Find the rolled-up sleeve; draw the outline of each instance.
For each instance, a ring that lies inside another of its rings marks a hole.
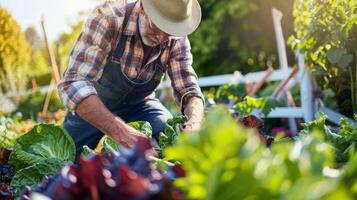
[[[58,88],[63,104],[73,112],[77,106],[82,100],[90,95],[97,94],[92,82],[97,80],[101,77],[107,57],[112,48],[111,44],[113,39],[113,29],[116,27],[113,18],[111,16],[107,16],[106,13],[110,6],[106,3],[99,6],[92,12],[87,20],[81,33],[77,40],[75,45],[72,50],[69,59],[68,67],[61,82],[59,83]]]
[[[168,62],[168,74],[171,80],[171,84],[173,88],[174,94],[175,99],[177,104],[180,105],[182,111],[188,98],[194,96],[201,98],[204,103],[204,98],[203,96],[197,80],[197,76],[192,66],[193,58],[192,60],[191,48],[190,43],[187,37],[177,40],[171,50]]]

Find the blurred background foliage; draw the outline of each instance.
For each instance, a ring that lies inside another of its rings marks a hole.
[[[295,0],[293,17],[295,17],[294,25],[296,32],[288,41],[293,49],[297,49],[305,54],[306,62],[313,73],[320,86],[325,89],[330,87],[336,95],[338,106],[341,112],[351,116],[357,112],[357,64],[356,60],[357,56],[357,0],[303,0]]]
[[[29,63],[31,55],[31,47],[29,43],[25,38],[25,36],[17,22],[16,22],[8,11],[1,7],[0,8],[0,96],[2,92],[19,91],[24,90],[24,83],[26,83],[26,78],[29,72]]]
[[[282,11],[284,15],[282,22],[283,31],[286,38],[293,33],[293,0],[272,0],[268,1],[260,0],[242,0],[238,1],[234,0],[200,0],[203,14],[201,23],[199,27],[190,37],[194,59],[194,66],[198,75],[203,76],[217,74],[233,73],[236,69],[244,74],[249,72],[267,69],[267,61],[273,62],[274,67],[278,65],[277,51],[276,42],[271,9],[274,7]],[[290,50],[288,53],[290,63],[294,63],[294,56]]]

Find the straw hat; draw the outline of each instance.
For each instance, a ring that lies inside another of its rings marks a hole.
[[[142,4],[145,12],[153,23],[160,29],[165,32],[173,36],[183,37],[188,35],[194,31],[198,26],[201,20],[201,9],[199,4],[197,0],[142,0]]]

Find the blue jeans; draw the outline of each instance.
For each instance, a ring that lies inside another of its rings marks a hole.
[[[114,114],[122,119],[127,123],[135,121],[148,121],[151,125],[153,129],[153,138],[158,139],[159,133],[163,131],[166,121],[172,117],[171,113],[164,107],[158,99],[154,98],[139,102],[139,103],[130,105],[120,106],[121,108],[113,111],[113,115]],[[78,115],[74,115],[69,111],[64,122],[64,127],[73,139],[75,143],[76,147],[76,151],[77,157],[81,153],[83,149],[83,145],[86,145],[94,149],[103,135],[99,130],[84,120]]]

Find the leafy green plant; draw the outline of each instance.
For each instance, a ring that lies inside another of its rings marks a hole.
[[[69,162],[73,162],[75,158],[75,146],[73,140],[63,128],[49,124],[38,124],[31,131],[18,138],[9,159],[9,164],[14,167],[15,174],[11,184],[15,186],[18,193],[27,184],[32,184],[29,186],[32,186],[39,182],[45,175],[54,175],[58,170]]]
[[[236,83],[224,85],[219,87],[215,93],[214,100],[219,103],[226,103],[233,104],[233,110],[238,113],[240,118],[243,118],[248,115],[251,114],[254,109],[259,109],[262,114],[266,117],[272,110],[279,106],[281,106],[282,102],[275,99],[269,96],[257,98],[246,96],[246,84],[242,83]],[[208,97],[206,102],[209,102],[210,94],[207,94]]]
[[[217,89],[215,96],[215,100],[218,102],[226,102],[230,101],[237,102],[244,100],[243,99],[246,95],[246,84],[242,83],[235,83],[233,84],[229,84],[221,86]]]
[[[233,108],[238,114],[239,112],[239,117],[242,118],[252,113],[253,109],[259,109],[262,114],[266,117],[271,111],[280,105],[281,105],[281,102],[270,97],[255,98],[247,96],[246,96],[243,101],[236,103]]]
[[[138,130],[143,133],[148,137],[151,138],[152,136],[152,127],[149,122],[143,121],[138,121],[134,122],[127,123],[129,124],[127,125],[131,126],[137,130]]]
[[[4,148],[10,150],[12,149],[15,143],[16,139],[16,138],[20,136],[20,134],[18,134],[13,131],[9,130],[9,128],[14,122],[14,120],[10,118],[4,116],[0,118],[0,148]]]
[[[16,133],[7,129],[5,126],[0,126],[0,148],[4,148],[10,150],[12,149],[15,143],[16,139],[16,138],[20,135]]]
[[[176,116],[166,121],[164,131],[160,133],[159,137],[158,146],[155,147],[155,149],[158,153],[161,158],[162,156],[162,150],[169,146],[174,145],[177,141],[178,136],[181,132],[180,125],[184,123],[188,120],[186,116]],[[106,135],[101,138],[95,150],[90,149],[87,145],[82,148],[84,149],[81,155],[86,157],[94,153],[105,152],[112,152],[116,153],[119,152],[119,146],[113,139]],[[152,128],[149,122],[143,121],[130,122],[129,125],[145,134],[150,139],[152,135]],[[161,164],[160,160],[156,161]]]
[[[4,7],[0,6],[0,17],[1,21],[0,26],[0,81],[1,82],[0,91],[5,91],[3,92],[23,90],[26,85],[27,76],[31,70],[28,65],[30,60],[31,52],[32,50],[30,45],[25,38],[24,34],[21,30],[21,28],[8,11]]]
[[[351,124],[345,119],[341,119],[339,123],[340,129],[336,133],[331,130],[325,123],[325,122],[328,117],[327,115],[322,115],[321,117],[313,121],[303,124],[304,129],[299,134],[306,135],[313,131],[318,131],[323,133],[326,142],[330,143],[333,146],[335,154],[335,158],[337,162],[341,162],[343,163],[348,161],[351,155],[355,154],[357,147],[357,124]]]
[[[90,149],[87,145],[83,146],[83,151],[81,155],[86,157],[93,153],[106,152],[119,152],[119,145],[110,137],[106,135],[104,135],[98,143],[95,149],[94,150]],[[136,122],[132,122],[128,123],[128,125],[145,134],[148,138],[152,138],[152,128],[149,122],[143,121],[134,121]]]
[[[345,171],[334,169],[333,147],[324,142],[324,136],[315,131],[300,138],[295,142],[289,141],[273,144],[271,148],[266,148],[255,134],[250,134],[250,130],[245,129],[237,125],[234,120],[230,118],[227,111],[222,110],[212,110],[207,116],[206,121],[199,134],[189,134],[180,136],[177,144],[166,149],[164,155],[181,162],[187,177],[179,178],[174,183],[184,191],[187,199],[213,199],[217,200],[224,199],[327,199],[335,195],[340,195],[341,191],[337,188],[346,183],[340,174]],[[353,194],[345,187],[344,196],[348,199],[353,199]]]
[[[180,125],[186,122],[187,122],[188,118],[185,116],[176,116],[171,119],[167,120],[166,124],[165,125],[164,132],[161,132],[159,136],[159,140],[158,142],[159,146],[156,149],[156,150],[161,158],[162,156],[162,150],[168,147],[169,146],[176,144],[178,137],[181,132],[180,127]]]
[[[50,158],[52,159],[47,159],[40,163],[36,163],[27,167],[23,168],[14,174],[14,176],[11,182],[11,186],[12,186],[17,189],[16,194],[20,194],[18,193],[26,186],[30,186],[30,187],[34,186],[40,182],[46,176],[51,176],[53,175],[66,164],[61,161],[61,160]]]
[[[306,61],[308,66],[317,77],[320,83],[324,87],[331,87],[337,95],[338,100],[340,106],[347,106],[347,108],[341,108],[350,115],[352,108],[356,113],[357,105],[357,78],[356,73],[357,64],[356,60],[357,54],[357,49],[355,44],[357,43],[357,5],[356,0],[304,0],[306,1],[295,0],[294,8],[295,26],[296,32],[294,36],[290,37],[288,41],[293,49],[297,49],[301,52],[305,54]],[[350,96],[351,103],[346,103],[346,95]],[[349,79],[342,79],[339,77],[346,77],[348,75]]]

